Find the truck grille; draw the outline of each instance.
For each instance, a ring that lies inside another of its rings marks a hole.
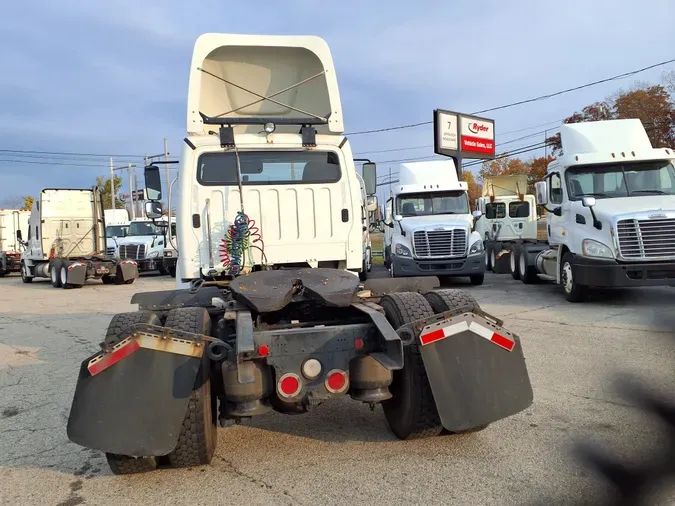
[[[675,219],[655,219],[645,220],[629,219],[617,221],[617,232],[621,256],[626,259],[656,259],[664,257],[675,257]]]
[[[413,244],[416,258],[443,258],[462,257],[466,255],[467,241],[467,233],[465,229],[457,228],[456,229],[437,231],[427,231],[423,230],[415,231],[413,235]]]
[[[145,258],[145,245],[119,245],[119,253],[120,259],[125,259],[140,260]]]
[[[114,256],[115,254],[115,247],[110,247],[106,249],[106,252],[107,256]]]

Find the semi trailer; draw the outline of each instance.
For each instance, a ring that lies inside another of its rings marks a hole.
[[[562,154],[548,165],[544,180],[535,184],[536,202],[546,208],[547,240],[518,245],[514,251],[515,276],[527,284],[543,280],[559,284],[569,302],[586,301],[591,289],[607,289],[646,286],[675,285],[675,154],[671,148],[654,148],[640,119],[625,119],[561,125]]]
[[[177,231],[178,261],[175,290],[136,293],[131,301],[139,311],[114,315],[99,349],[82,361],[66,430],[72,442],[104,452],[114,474],[148,471],[160,466],[185,467],[210,463],[217,443],[217,424],[225,426],[268,413],[303,414],[325,402],[346,396],[374,407],[381,405],[392,432],[401,439],[435,436],[445,429],[452,432],[478,431],[531,405],[532,393],[520,338],[503,327],[503,322],[482,311],[472,296],[459,290],[439,290],[437,277],[358,280],[363,267],[362,193],[349,142],[345,135],[335,69],[328,45],[319,37],[206,34],[196,39],[190,68],[187,126],[178,175]],[[160,168],[153,164],[145,167],[146,214],[151,220],[162,217]],[[369,163],[361,172],[367,195],[375,192],[376,166]]]
[[[25,248],[20,257],[21,276],[24,283],[30,283],[36,278],[49,278],[54,288],[81,288],[87,279],[100,279],[106,284],[131,284],[139,276],[136,262],[119,260],[107,255],[104,213],[99,189],[54,189],[50,188],[41,190],[39,198],[35,200],[30,216]],[[23,240],[21,230],[17,234],[18,240]]]
[[[18,240],[18,230],[27,233],[28,229],[28,219],[31,211],[10,209],[0,209],[0,277],[3,277],[13,272],[20,272],[20,258],[23,247],[22,241]]]

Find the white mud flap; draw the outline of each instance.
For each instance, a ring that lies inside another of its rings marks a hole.
[[[474,312],[467,312],[432,323],[425,322],[418,336],[421,353],[443,427],[452,432],[464,431],[491,423],[515,414],[529,407],[533,400],[533,394],[519,337],[504,329],[495,321]]]

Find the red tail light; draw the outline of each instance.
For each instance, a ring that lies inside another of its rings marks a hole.
[[[299,377],[295,374],[291,373],[287,373],[280,378],[278,382],[278,391],[280,395],[286,398],[294,397],[299,394],[302,385]]]
[[[338,370],[333,370],[327,374],[325,382],[326,389],[331,393],[342,393],[347,389],[348,385],[348,380],[347,375],[344,371]]]

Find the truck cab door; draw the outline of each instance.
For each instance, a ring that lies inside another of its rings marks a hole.
[[[547,176],[549,192],[549,204],[547,212],[547,230],[549,239],[549,243],[554,245],[567,243],[567,235],[566,218],[569,214],[569,201],[565,201],[561,175],[557,172],[553,172]]]
[[[386,203],[385,219],[384,221],[385,225],[384,230],[385,235],[384,239],[384,243],[385,247],[391,246],[392,239],[393,233],[393,228],[389,225],[393,224],[393,198],[389,198]]]

